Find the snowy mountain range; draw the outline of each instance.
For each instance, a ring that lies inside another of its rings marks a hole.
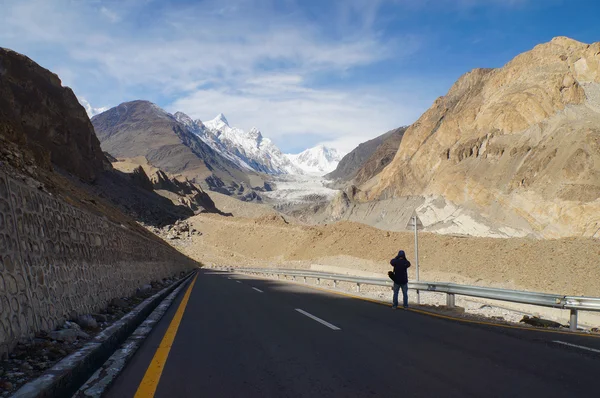
[[[344,154],[332,148],[329,148],[323,145],[321,145],[308,149],[296,155],[289,154],[285,156],[298,168],[302,170],[305,174],[321,176],[335,170],[338,164],[344,155]]]
[[[230,126],[225,116],[221,114],[209,121],[205,122],[194,120],[184,113],[176,112],[173,116],[203,141],[220,154],[244,168],[273,175],[297,174],[323,175],[335,169],[342,156],[337,150],[321,146],[309,149],[297,155],[286,155],[269,139],[264,137],[256,127],[247,132],[239,128]]]

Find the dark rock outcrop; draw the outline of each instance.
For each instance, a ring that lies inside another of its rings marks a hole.
[[[148,191],[153,191],[153,184],[145,172],[141,165],[133,170],[131,177],[135,184]]]
[[[110,168],[110,163],[105,159],[91,123],[85,111],[70,88],[63,87],[57,75],[45,69],[27,57],[8,49],[0,48],[0,138],[9,142],[17,144],[21,150],[34,158],[38,166],[49,169],[54,165],[90,183],[106,168]]]
[[[380,136],[361,144],[351,152],[344,156],[334,171],[326,175],[325,178],[343,182],[352,181],[356,176],[366,162],[376,160],[373,156],[383,144],[389,141],[388,146],[391,147],[397,143],[394,151],[397,151],[403,134],[407,127],[405,126],[390,131]],[[382,164],[387,161],[386,165],[392,160],[382,159]]]
[[[170,177],[159,169],[151,178],[153,189],[167,191],[178,195],[178,199],[179,203],[191,209],[196,214],[204,212],[217,213],[222,214],[216,207],[214,202],[206,192],[200,187],[187,180],[182,181],[177,178]]]
[[[407,127],[402,127],[386,133],[387,136],[366,161],[358,169],[354,178],[354,184],[361,185],[382,171],[394,158],[398,150]]]
[[[105,151],[103,152],[107,160],[112,163],[117,162],[118,162],[118,159],[113,156],[109,153]]]

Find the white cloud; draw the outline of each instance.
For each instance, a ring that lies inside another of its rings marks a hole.
[[[375,24],[381,1],[350,0],[339,3],[335,18],[325,18],[324,24],[296,13],[292,0],[277,5],[290,8],[280,13],[270,0],[240,0],[229,2],[225,8],[218,0],[208,0],[198,4],[161,7],[164,3],[156,2],[146,9],[147,0],[73,2],[65,0],[7,0],[6,13],[0,17],[0,39],[8,37],[22,52],[37,51],[39,45],[50,48],[57,54],[49,66],[58,71],[69,71],[65,79],[79,96],[90,115],[97,111],[82,97],[89,98],[95,103],[108,103],[107,98],[117,102],[135,99],[131,93],[142,93],[172,111],[182,110],[202,119],[224,112],[239,127],[257,126],[282,146],[298,147],[314,145],[315,141],[333,143],[343,151],[386,130],[413,121],[427,105],[397,105],[402,102],[410,103],[409,98],[395,93],[390,86],[363,85],[351,79],[353,70],[408,56],[420,49],[419,39],[413,36],[381,37]],[[145,21],[139,20],[141,11],[157,11]],[[327,86],[331,78],[346,80],[333,87]]]
[[[82,97],[78,97],[78,100],[80,104],[84,107],[87,113],[90,118],[105,111],[109,109],[108,107],[104,107],[94,108],[86,99]]]
[[[428,104],[405,100],[414,96],[414,91],[405,91],[392,95],[383,88],[371,88],[367,90],[348,90],[312,89],[304,86],[297,75],[258,77],[249,81],[235,90],[221,89],[211,89],[199,90],[177,100],[167,109],[171,112],[182,111],[195,118],[208,121],[221,112],[225,114],[231,124],[246,129],[256,127],[282,147],[301,149],[301,143],[306,142],[305,147],[320,144],[326,144],[347,152],[363,142],[389,130],[414,121]]]

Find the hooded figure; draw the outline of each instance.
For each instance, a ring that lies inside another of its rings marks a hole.
[[[393,289],[394,293],[393,298],[393,309],[396,309],[398,305],[398,294],[400,289],[402,289],[403,295],[403,306],[405,309],[408,308],[408,273],[407,271],[411,264],[406,258],[405,252],[402,250],[400,250],[397,256],[390,261],[390,264],[394,267],[393,275],[394,285]]]

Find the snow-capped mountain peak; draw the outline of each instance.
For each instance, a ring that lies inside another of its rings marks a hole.
[[[204,123],[204,125],[210,128],[215,129],[221,129],[225,127],[231,128],[224,114],[223,113],[219,113],[215,118],[211,120]]]
[[[186,127],[191,128],[194,124],[195,123],[191,117],[186,114],[182,112],[177,112],[173,115],[177,121],[185,125]]]
[[[290,154],[286,155],[294,165],[308,174],[319,175],[324,175],[336,169],[337,165],[344,155],[344,154],[337,150],[323,145],[319,145],[317,146],[306,150],[298,154]]]
[[[263,140],[263,137],[261,131],[254,127],[248,132],[248,136],[256,140],[257,143],[259,147],[260,146]]]

